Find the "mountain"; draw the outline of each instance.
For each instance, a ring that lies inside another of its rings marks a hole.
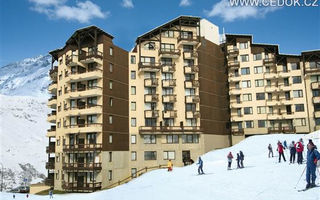
[[[0,67],[0,154],[1,152],[0,161],[4,168],[4,189],[10,189],[23,184],[23,180],[27,178],[27,183],[32,183],[40,181],[44,178],[46,173],[45,164],[47,157],[45,150],[48,141],[46,137],[46,131],[50,126],[46,119],[50,110],[47,106],[47,100],[49,96],[47,91],[47,87],[50,81],[48,73],[50,68],[51,58],[48,54],[45,56],[38,56],[34,58],[28,58],[21,61],[10,64]]]
[[[290,142],[303,138],[306,144],[308,139],[312,139],[317,146],[320,146],[320,130],[311,134],[304,135],[294,134],[278,134],[255,136],[247,138],[238,144],[229,148],[211,151],[201,157],[204,163],[204,175],[197,175],[197,164],[179,168],[174,166],[172,173],[164,169],[156,170],[146,173],[139,177],[127,183],[109,190],[106,190],[88,194],[68,194],[54,195],[54,199],[59,200],[67,200],[71,199],[84,200],[106,199],[111,200],[123,199],[137,200],[153,198],[153,200],[174,199],[193,200],[197,199],[206,200],[219,199],[246,200],[277,200],[281,199],[300,200],[314,200],[319,199],[319,189],[315,188],[302,192],[298,192],[299,189],[304,188],[306,184],[304,171],[305,165],[292,164],[288,164],[288,149],[285,153],[287,162],[278,163],[278,157],[268,158],[268,152],[267,147],[269,143],[275,148],[278,140]],[[235,157],[240,150],[243,151],[245,156],[243,169],[237,169],[235,158],[232,164],[232,170],[227,170],[227,154],[231,151]],[[31,195],[30,198],[37,200],[47,200],[48,196]],[[4,199],[10,199],[12,194],[6,193],[1,193],[0,196]],[[24,198],[21,194],[17,198]],[[316,184],[320,182],[318,177]],[[299,182],[300,175],[303,176]]]

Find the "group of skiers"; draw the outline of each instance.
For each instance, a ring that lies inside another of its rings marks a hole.
[[[242,151],[241,150],[238,154],[237,152],[237,159],[236,157],[237,163],[237,168],[244,168],[243,162],[244,158],[244,155]],[[231,170],[232,161],[233,157],[232,152],[229,152],[228,156],[227,154],[228,164],[228,168],[226,169]]]

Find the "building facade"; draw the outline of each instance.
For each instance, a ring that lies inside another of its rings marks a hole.
[[[320,51],[312,51],[304,52],[300,55],[280,55],[278,45],[252,43],[252,35],[225,34],[221,43],[218,27],[205,19],[189,16],[180,16],[137,37],[134,47],[129,53],[113,44],[113,36],[94,26],[77,30],[67,41],[64,47],[50,52],[52,56],[52,68],[49,73],[52,81],[48,89],[52,95],[47,104],[53,110],[48,116],[48,121],[53,124],[47,133],[49,143],[47,148],[48,158],[46,165],[48,172],[47,184],[53,186],[57,190],[64,190],[68,192],[90,192],[106,188],[127,177],[135,177],[142,169],[153,168],[167,164],[168,160],[172,161],[174,166],[185,166],[197,161],[199,156],[211,150],[230,146],[251,135],[278,133],[307,133],[320,129]]]

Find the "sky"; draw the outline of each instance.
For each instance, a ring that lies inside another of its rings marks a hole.
[[[281,53],[290,54],[298,54],[302,51],[320,49],[320,2],[313,0],[309,2],[316,2],[316,7],[306,7],[290,6],[274,7],[230,6],[229,0],[104,0],[0,0],[0,66],[31,57],[35,57],[39,55],[45,55],[50,51],[62,47],[75,30],[91,25],[96,25],[115,37],[113,42],[124,49],[130,51],[134,44],[136,37],[180,15],[188,15],[199,16],[206,19],[219,26],[221,34],[224,27],[225,33],[244,34],[252,34],[255,43],[262,43],[279,44]],[[303,4],[304,0],[298,0]],[[270,1],[280,1],[278,0],[266,0]]]

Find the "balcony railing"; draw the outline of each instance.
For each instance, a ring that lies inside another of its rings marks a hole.
[[[187,95],[189,96],[185,96],[185,102],[188,103],[196,103],[200,102],[200,97],[197,95]]]
[[[263,59],[263,64],[267,66],[274,65],[275,63],[275,58],[273,57],[269,57],[271,58],[267,58]]]
[[[192,65],[194,66],[184,66],[184,73],[194,73],[199,72],[199,67],[196,65]]]
[[[145,101],[146,102],[157,102],[159,99],[158,94],[145,94],[145,99],[144,97]]]
[[[81,105],[77,105],[72,107],[66,108],[64,109],[67,110],[77,110],[88,109],[98,107],[102,107],[102,105],[92,104],[85,104]]]
[[[102,144],[98,143],[99,144],[79,144],[69,145],[65,145],[63,146],[63,150],[64,152],[77,151],[101,151],[102,149]]]
[[[199,36],[195,36],[191,35],[193,36],[179,36],[178,39],[178,43],[182,42],[183,43],[190,43],[194,44],[193,43],[195,44],[200,42],[200,38]]]
[[[56,130],[56,126],[51,126],[51,128],[46,131],[51,132],[57,131]]]
[[[320,89],[320,82],[314,82],[312,83],[311,84],[311,89]]]
[[[184,51],[183,54],[184,59],[193,59],[197,57],[198,57],[198,53],[195,51]]]
[[[172,87],[176,86],[176,79],[164,79],[166,80],[162,80],[162,87]]]
[[[231,48],[233,49],[228,49],[227,52],[228,52],[228,56],[237,56],[239,53],[239,49],[237,48]]]
[[[176,102],[176,95],[172,95],[174,94],[170,95],[163,95],[162,98],[163,103],[172,103]]]
[[[200,126],[140,126],[139,129],[139,133],[141,134],[148,133],[152,133],[156,134],[159,133],[174,132],[182,134],[189,133],[187,132],[193,133],[197,133],[202,132],[202,128],[201,130]]]
[[[70,89],[70,92],[79,92],[95,89],[102,89],[102,87],[98,86],[84,86],[82,87],[74,88]]]
[[[79,124],[74,124],[66,126],[68,128],[77,128],[92,127],[101,127],[102,125],[102,123],[77,123]]]
[[[44,183],[46,184],[44,185],[50,186],[54,186],[54,178],[46,178]]]
[[[56,116],[56,111],[53,111],[47,115],[49,116],[47,117]]]
[[[49,146],[46,147],[46,153],[55,153],[55,142],[51,142],[50,141]]]
[[[149,79],[145,79],[144,82],[144,86],[147,87],[157,87],[158,85],[158,78],[147,78]]]
[[[160,64],[162,63],[152,62],[139,62],[138,67],[139,70],[146,71],[158,71],[160,70],[162,65]]]
[[[78,55],[68,55],[70,56],[66,56],[65,61],[65,62],[67,66],[72,66],[77,65],[77,58],[76,60],[77,56]]]
[[[160,49],[159,50],[159,55],[167,54],[176,56],[180,56],[181,54],[181,53],[180,49],[174,49],[166,48],[162,48]]]
[[[231,134],[235,136],[240,136],[244,135],[244,129],[242,128],[234,128],[231,130]]]
[[[73,163],[63,163],[63,167],[62,165],[63,170],[101,170],[102,168],[102,163],[95,163],[91,162],[87,163],[80,163],[77,162]]]
[[[100,182],[87,183],[75,182],[67,182],[69,183],[64,183],[62,186],[63,189],[67,191],[75,191],[84,192],[88,191],[93,192],[97,190],[100,190],[101,188],[102,183]]]
[[[145,117],[146,118],[155,118],[159,117],[159,111],[157,110],[146,110],[144,111]]]
[[[163,118],[173,118],[177,117],[177,111],[175,110],[166,110],[168,111],[163,111],[163,112],[162,115],[163,113]]]
[[[200,118],[200,112],[198,111],[186,111],[186,118]]]
[[[175,63],[166,64],[162,63],[164,64],[161,64],[162,68],[162,72],[175,72],[176,70],[175,64],[176,65]]]
[[[82,61],[93,58],[102,59],[103,59],[103,53],[97,50],[93,50],[95,51],[85,52],[87,51],[81,51],[81,53],[79,55],[79,61]]]
[[[240,62],[238,61],[228,61],[228,67],[231,68],[236,68],[240,66]]]
[[[54,66],[51,70],[50,68],[49,74],[51,77],[54,76],[56,76],[58,72],[58,66]]]

